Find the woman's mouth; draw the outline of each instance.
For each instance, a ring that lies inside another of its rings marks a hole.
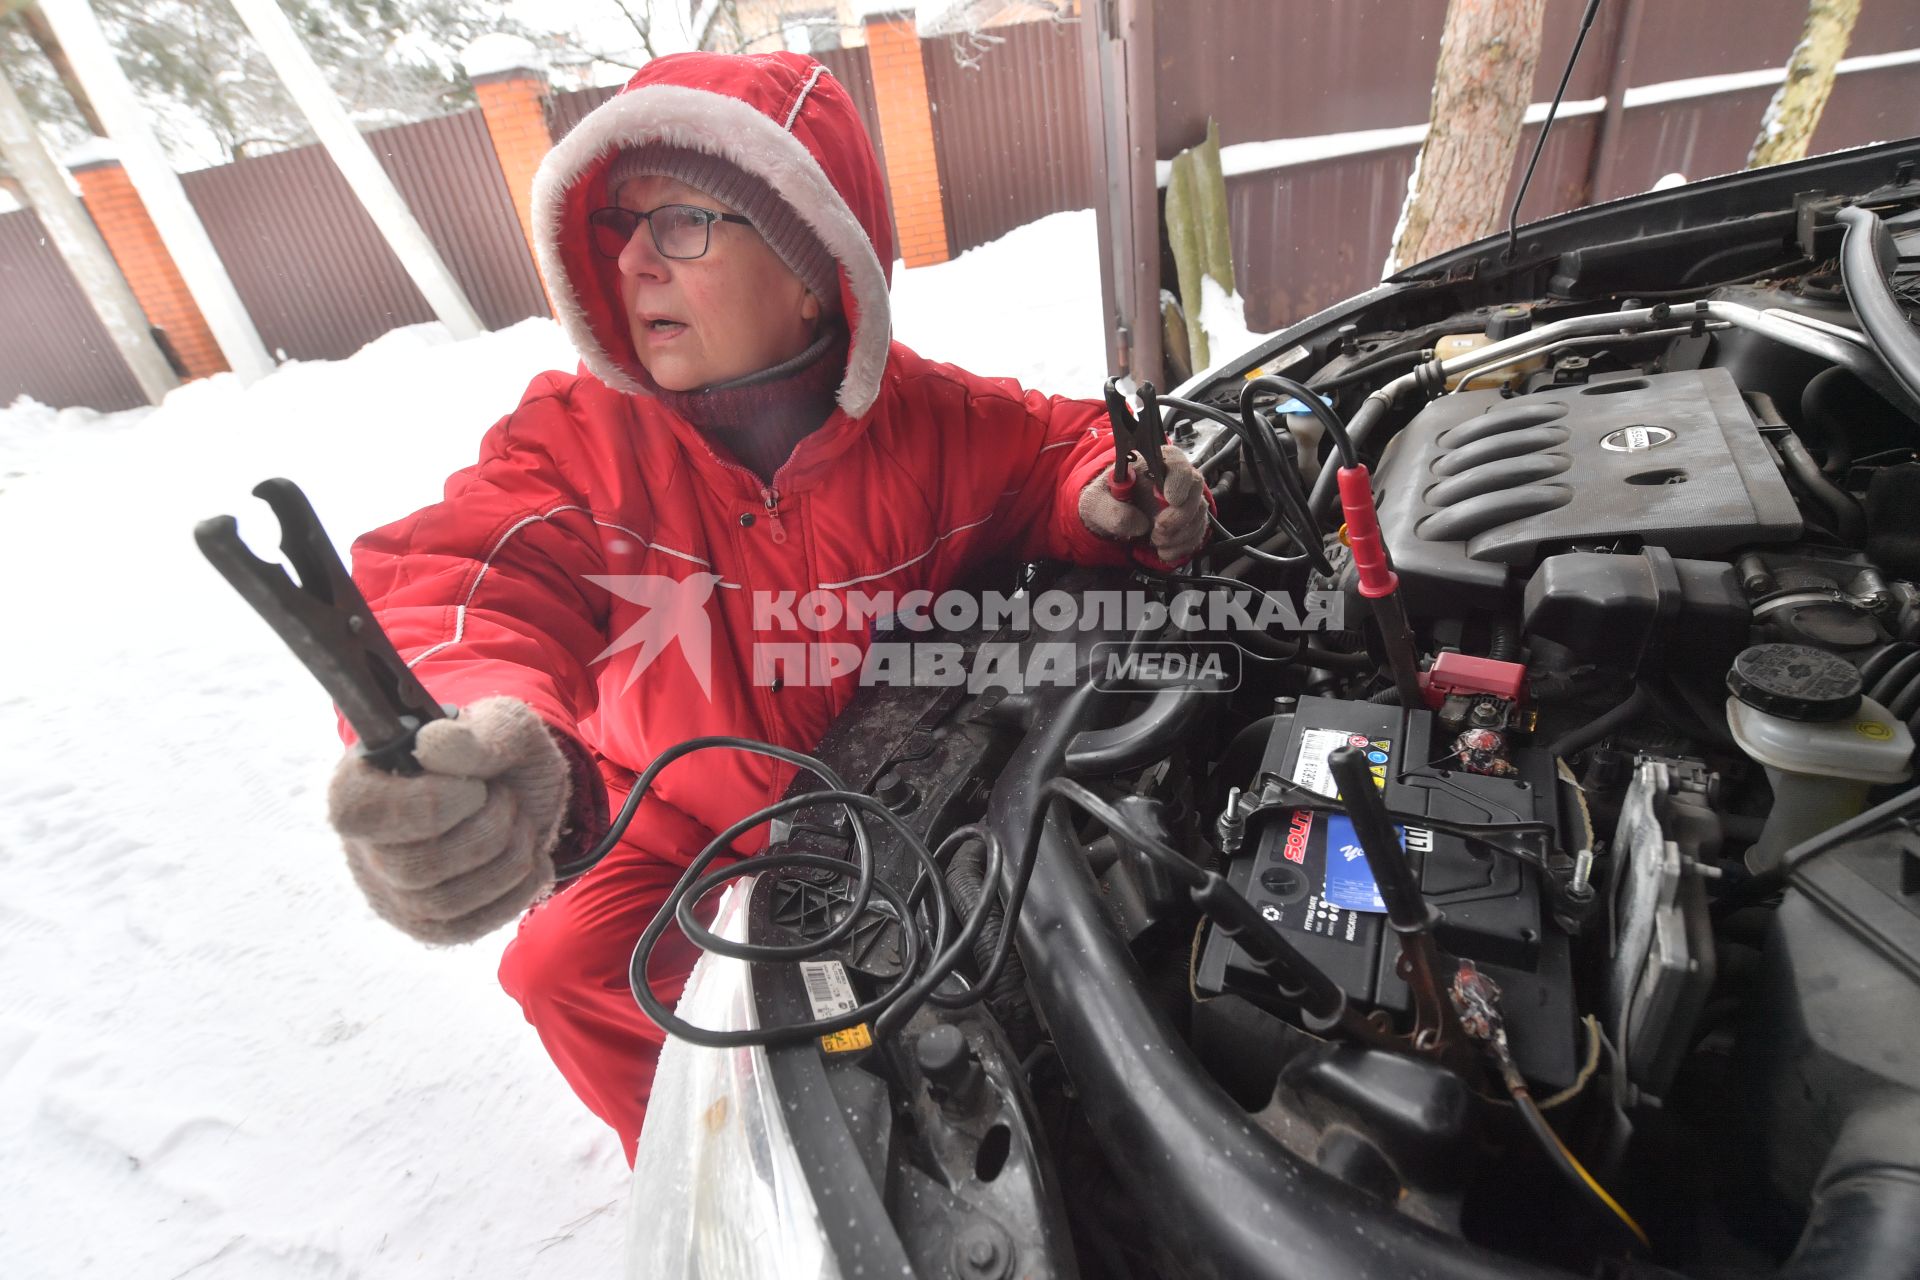
[[[650,345],[657,345],[670,341],[685,332],[688,325],[668,318],[655,318],[643,322],[641,327],[645,335],[646,342]]]

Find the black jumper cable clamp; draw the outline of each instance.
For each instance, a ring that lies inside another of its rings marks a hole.
[[[1163,449],[1167,442],[1156,391],[1152,383],[1140,383],[1141,412],[1136,418],[1114,377],[1104,383],[1104,397],[1114,442],[1115,461],[1107,480],[1108,491],[1115,499],[1143,510],[1151,518],[1168,505],[1163,489],[1169,476]],[[1164,574],[1180,567],[1162,560],[1145,546],[1133,548],[1134,559],[1148,569]],[[1150,480],[1152,502],[1146,507],[1134,500],[1138,480],[1135,459]]]
[[[195,541],[210,562],[277,633],[326,690],[359,737],[359,749],[374,766],[396,774],[417,774],[421,769],[411,753],[416,733],[427,722],[450,714],[434,701],[400,656],[347,571],[304,493],[290,479],[266,479],[252,491],[269,505],[281,525],[280,549],[299,576],[297,585],[282,566],[259,559],[241,540],[234,517],[223,515],[204,520],[195,527]]]

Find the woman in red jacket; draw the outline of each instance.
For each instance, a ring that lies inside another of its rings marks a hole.
[[[501,978],[584,1103],[616,1129],[631,1161],[661,1037],[626,990],[630,950],[682,868],[722,828],[781,795],[791,770],[761,755],[708,751],[661,774],[617,848],[581,879],[552,894],[554,862],[602,835],[637,773],[664,749],[694,736],[731,733],[807,750],[859,687],[856,674],[756,661],[756,648],[782,620],[765,602],[938,592],[984,561],[1009,555],[1124,564],[1135,542],[1172,561],[1193,553],[1205,535],[1204,485],[1175,450],[1157,517],[1112,499],[1102,480],[1113,446],[1100,403],[1044,397],[924,359],[890,339],[888,288],[893,249],[882,175],[850,97],[819,63],[798,54],[659,58],[551,150],[535,182],[536,251],[556,314],[583,357],[581,372],[541,374],[436,504],[358,540],[354,577],[426,689],[463,712],[420,733],[421,776],[386,776],[350,754],[336,771],[329,804],[357,882],[382,917],[429,943],[466,942],[528,910],[501,963]],[[694,958],[684,941],[655,952],[655,989],[674,999]],[[864,648],[869,638],[857,612],[788,640]]]

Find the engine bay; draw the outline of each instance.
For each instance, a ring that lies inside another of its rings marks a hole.
[[[784,1088],[838,1103],[807,1141],[841,1153],[833,1203],[857,1206],[846,1235],[927,1276],[1646,1275],[1916,1276],[1920,1257],[1920,790],[1911,788],[1920,712],[1920,401],[1909,383],[1920,272],[1920,188],[1908,159],[1843,201],[1817,190],[1682,234],[1593,240],[1504,265],[1486,248],[1306,321],[1155,406],[1214,489],[1219,523],[1203,568],[1168,574],[1017,569],[1020,591],[1337,593],[1345,622],[1333,630],[1177,634],[1241,650],[1233,680],[1099,681],[1095,649],[1155,639],[1141,630],[1082,628],[1073,688],[864,690],[816,753],[833,777],[801,776],[754,894],[754,942],[833,962],[855,1000],[886,1008],[851,1046],[801,1034],[767,1050]],[[764,1026],[825,1018],[810,979],[771,955],[754,964]],[[945,635],[965,647],[1043,639],[1004,628]],[[1904,336],[1868,321],[1867,292],[1901,314]]]

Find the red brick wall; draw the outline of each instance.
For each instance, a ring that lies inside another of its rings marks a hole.
[[[865,28],[876,104],[884,136],[884,157],[898,231],[900,254],[908,268],[947,261],[950,255],[921,44],[911,17],[869,18]]]
[[[533,244],[531,192],[533,177],[552,142],[548,132],[544,108],[549,86],[543,74],[529,70],[515,70],[473,80],[475,93],[527,242]]]
[[[200,377],[230,369],[132,183],[118,162],[105,162],[74,169],[83,200],[150,324],[163,330],[190,377]]]

